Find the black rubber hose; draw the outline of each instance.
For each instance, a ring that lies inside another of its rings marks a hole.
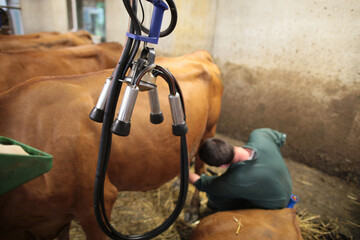
[[[157,65],[155,69],[152,72],[155,77],[160,76],[167,82],[171,93],[174,94],[174,92],[178,92],[180,96],[184,114],[184,120],[186,120],[186,114],[185,116],[186,111],[185,110],[185,106],[182,92],[180,87],[174,76],[170,73],[167,69]]]
[[[123,74],[130,50],[133,41],[129,39],[126,44],[121,58],[113,76],[113,80],[109,91],[109,95],[107,100],[104,114],[100,144],[98,158],[98,162],[96,176],[95,180],[94,199],[94,204],[95,214],[98,221],[99,225],[102,229],[107,235],[111,234],[107,226],[103,223],[103,215],[108,226],[104,203],[104,182],[111,148],[112,134],[110,130],[111,125],[114,118],[116,105],[119,95],[122,83],[118,81],[118,77]]]
[[[114,234],[118,236],[113,239],[126,240],[135,240],[150,239],[155,237],[167,230],[171,225],[177,218],[181,212],[186,200],[188,188],[189,175],[188,158],[187,148],[186,135],[182,135],[180,140],[181,154],[181,159],[180,157],[181,165],[181,169],[180,190],[177,203],[174,210],[168,218],[160,225],[154,229],[146,233],[138,235],[124,235],[118,232]]]
[[[107,219],[105,210],[104,199],[104,183],[111,147],[112,134],[110,130],[111,125],[114,118],[116,105],[119,95],[122,83],[118,79],[126,74],[127,68],[126,69],[127,63],[133,61],[129,58],[134,54],[130,54],[138,50],[133,47],[133,39],[128,38],[121,56],[119,61],[113,73],[113,77],[110,89],[108,98],[106,103],[103,122],[102,129],[98,158],[97,168],[95,180],[94,193],[94,205],[95,215],[99,225],[106,234],[112,237],[114,237],[111,232],[111,226]],[[131,21],[129,31],[132,32],[134,28]],[[103,217],[104,217],[106,224],[103,221]],[[136,8],[136,2],[133,7]]]
[[[131,23],[132,23],[135,29],[135,33],[138,35],[141,35],[141,29],[140,24],[136,16],[136,11],[133,11],[132,7],[130,3],[130,0],[123,0],[124,5],[131,19]]]

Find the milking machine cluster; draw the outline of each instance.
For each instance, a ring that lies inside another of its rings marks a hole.
[[[149,239],[155,237],[165,231],[176,219],[179,215],[185,203],[188,187],[188,159],[186,138],[187,128],[185,120],[185,113],[183,97],[179,86],[174,76],[166,69],[155,64],[155,49],[147,47],[147,43],[157,44],[160,37],[168,36],[176,26],[177,18],[176,6],[172,0],[166,0],[166,4],[163,0],[145,0],[153,4],[153,13],[149,30],[143,26],[137,18],[137,0],[122,0],[130,17],[129,29],[125,46],[119,61],[111,76],[107,79],[99,97],[98,102],[90,114],[90,118],[97,122],[102,122],[102,128],[95,181],[94,196],[94,210],[99,225],[106,235],[113,239]],[[130,120],[137,97],[139,91],[147,91],[150,103],[150,121],[154,124],[160,124],[164,119],[160,107],[156,82],[158,75],[168,83],[170,93],[169,98],[173,122],[172,128],[173,134],[180,137],[180,145],[181,151],[180,162],[181,176],[179,197],[175,208],[168,218],[161,225],[149,232],[139,235],[124,235],[115,230],[108,220],[105,209],[104,200],[104,183],[111,149],[112,133],[121,136],[129,136],[131,124]],[[164,11],[170,9],[171,17],[170,23],[166,30],[161,31],[161,27]],[[127,84],[121,104],[119,112],[115,120],[115,110],[121,89],[123,83]],[[135,56],[137,53],[141,42],[144,42],[144,47],[138,60],[134,61]],[[143,31],[147,36],[140,35]],[[125,75],[129,72],[128,76]]]

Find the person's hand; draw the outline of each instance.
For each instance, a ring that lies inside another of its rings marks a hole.
[[[189,181],[192,185],[193,184],[199,179],[200,179],[200,176],[199,175],[195,173],[189,172]]]

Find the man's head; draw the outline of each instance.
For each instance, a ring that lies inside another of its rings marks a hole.
[[[234,156],[234,147],[226,142],[220,139],[216,138],[210,138],[205,141],[202,144],[199,149],[199,156],[203,162],[204,161],[207,164],[211,166],[219,166],[223,165],[228,164],[233,160]]]

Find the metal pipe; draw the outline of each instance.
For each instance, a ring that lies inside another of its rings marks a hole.
[[[21,7],[17,7],[2,5],[0,5],[0,8],[5,8],[12,9],[16,9],[21,10]]]
[[[157,89],[158,88],[154,88],[154,89],[148,91],[149,100],[150,104],[151,113],[154,114],[160,114],[161,112],[159,100]]]
[[[120,107],[119,113],[117,117],[118,120],[124,122],[129,123],[131,118],[131,117],[135,104],[139,89],[138,87],[135,87],[128,85],[125,90],[124,96]]]
[[[179,93],[175,92],[177,93],[174,95],[170,94],[169,97],[169,102],[170,104],[173,121],[173,123],[175,126],[179,125],[183,125],[185,122],[184,118],[184,114],[180,97]]]
[[[104,110],[105,105],[107,97],[108,97],[108,93],[110,86],[111,79],[109,78],[107,78],[104,85],[99,97],[99,98],[97,102],[96,107],[98,109]]]
[[[72,17],[73,27],[71,31],[78,31],[78,25],[77,10],[77,6],[75,5],[77,5],[76,1],[78,0],[71,0],[72,12]]]

